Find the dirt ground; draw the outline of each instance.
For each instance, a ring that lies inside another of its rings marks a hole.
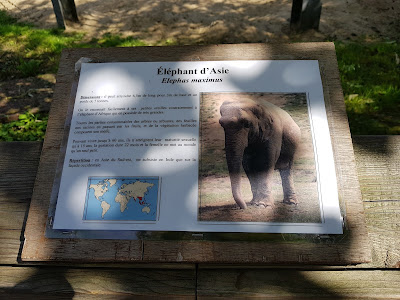
[[[96,0],[75,0],[79,17],[81,24],[68,28],[68,31],[81,31],[86,32],[88,38],[100,36],[107,32],[136,37],[152,44],[167,40],[180,43],[232,43],[281,41],[324,41],[328,39],[353,40],[361,37],[398,39],[400,35],[400,0],[323,0],[319,32],[313,31],[297,35],[290,35],[289,24],[292,0],[159,0],[155,1],[143,0],[132,1],[128,0],[108,1]],[[50,0],[0,0],[0,9],[4,9],[22,21],[31,22],[38,26],[47,28],[57,26]]]
[[[94,37],[99,37],[106,33],[111,33],[138,38],[150,44],[167,43],[192,44],[268,42],[315,41],[340,40],[400,40],[400,0],[322,0],[323,4],[319,31],[313,30],[299,34],[290,33],[289,24],[292,0],[159,0],[155,1],[143,0],[120,0],[116,1],[88,0],[75,0],[80,21],[80,24],[67,27],[67,32],[76,31],[86,33],[85,37],[89,40]],[[49,110],[55,78],[53,74],[45,74],[40,78],[14,79],[0,84],[0,111],[3,121],[17,119],[19,112],[24,112],[29,109],[33,112]],[[56,28],[56,20],[50,0],[0,0],[0,8],[22,21],[32,23],[39,28]]]

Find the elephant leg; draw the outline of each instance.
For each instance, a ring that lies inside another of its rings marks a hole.
[[[279,169],[282,181],[282,184],[284,196],[283,203],[289,204],[293,204],[297,205],[298,203],[297,197],[295,192],[293,180],[293,175],[292,168],[289,168],[285,169]]]
[[[275,169],[271,168],[266,171],[259,172],[255,174],[254,173],[252,177],[253,182],[252,186],[254,186],[253,198],[251,202],[252,205],[267,207],[274,207],[274,202],[271,189],[271,181],[274,170]]]
[[[250,205],[255,205],[261,207],[274,207],[274,200],[272,194],[271,184],[274,171],[273,167],[269,170],[255,173],[256,172],[251,172],[245,171],[250,183],[253,196],[252,200],[250,201]]]
[[[250,182],[253,195],[253,198],[249,204],[254,205],[261,207],[274,207],[274,201],[272,195],[271,186],[272,178],[274,171],[274,163],[268,163],[272,160],[270,156],[260,156],[260,152],[261,153],[269,152],[264,148],[256,148],[255,150],[246,152],[244,158],[243,162],[243,166],[248,177]]]

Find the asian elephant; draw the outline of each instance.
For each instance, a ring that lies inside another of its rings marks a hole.
[[[231,184],[232,192],[234,199],[241,209],[248,208],[241,194],[241,176],[240,171],[242,166],[250,182],[253,197],[250,204],[265,207],[274,207],[274,202],[271,193],[271,185],[272,175],[275,169],[279,170],[281,175],[284,197],[283,202],[287,204],[297,204],[298,202],[294,187],[292,167],[295,153],[299,145],[301,136],[300,128],[286,111],[266,101],[258,102],[247,99],[236,101],[225,101],[220,108],[221,117],[219,121],[225,132],[225,145],[226,157]]]

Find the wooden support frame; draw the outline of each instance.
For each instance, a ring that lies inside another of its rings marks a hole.
[[[304,31],[309,29],[313,29],[318,30],[319,26],[322,7],[321,0],[293,0],[292,5],[290,25],[290,28],[295,31]]]
[[[74,0],[51,0],[53,7],[54,12],[55,14],[58,27],[61,28],[65,29],[66,22],[64,21],[78,23],[79,21],[75,3]]]
[[[25,262],[42,261],[119,262],[187,262],[306,265],[312,264],[341,265],[362,263],[370,261],[370,251],[352,145],[338,72],[334,43],[306,43],[277,45],[255,44],[174,47],[150,47],[64,50],[61,58],[52,108],[31,204],[25,232],[25,240],[21,258]],[[205,240],[187,239],[186,235],[181,235],[182,239],[167,239],[163,236],[154,235],[151,239],[129,240],[47,239],[44,235],[52,185],[55,177],[62,139],[64,135],[64,124],[75,85],[74,71],[75,63],[82,57],[89,57],[97,61],[141,61],[240,60],[273,60],[310,59],[319,61],[329,125],[335,161],[339,193],[346,217],[346,230],[344,235],[333,237],[304,236],[264,235],[261,240],[248,235],[232,235],[228,241],[220,241],[218,234],[206,237]]]

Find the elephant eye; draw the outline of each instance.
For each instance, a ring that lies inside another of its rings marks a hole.
[[[243,125],[243,127],[248,128],[249,128],[251,124],[249,120],[245,119],[241,119],[241,121]]]

